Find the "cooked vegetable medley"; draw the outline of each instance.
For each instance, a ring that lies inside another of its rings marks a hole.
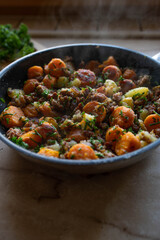
[[[58,58],[54,58],[43,67],[39,66],[31,66],[28,70],[28,78],[24,83],[23,89],[8,89],[8,95],[11,99],[7,108],[4,109],[0,116],[1,124],[8,129],[6,134],[8,139],[21,146],[42,155],[59,158],[72,159],[89,159],[108,158],[134,151],[147,145],[156,140],[160,137],[160,86],[150,88],[150,76],[147,75],[139,76],[134,69],[120,67],[112,55],[102,63],[92,60],[86,64],[82,63],[79,69],[75,69],[71,58],[67,57],[63,60]]]

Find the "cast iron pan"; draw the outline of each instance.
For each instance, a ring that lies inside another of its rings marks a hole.
[[[75,65],[77,68],[82,60],[86,62],[90,60],[97,60],[101,62],[107,59],[107,57],[111,55],[114,56],[121,68],[122,67],[130,67],[136,69],[138,74],[148,74],[152,76],[152,86],[157,85],[158,81],[160,85],[160,63],[154,59],[138,52],[119,47],[107,45],[99,44],[75,44],[55,47],[47,49],[31,54],[20,59],[11,64],[4,69],[0,73],[0,97],[4,98],[8,103],[9,99],[7,97],[7,91],[8,87],[15,88],[22,88],[24,82],[27,78],[27,69],[31,66],[35,65],[39,65],[44,66],[44,64],[48,63],[52,58],[57,57],[64,59],[67,55],[73,57]],[[107,158],[96,160],[68,160],[64,159],[48,158],[44,156],[39,155],[28,150],[24,149],[10,141],[5,137],[6,130],[0,124],[0,139],[10,147],[12,148],[24,157],[38,163],[43,163],[68,172],[75,173],[85,173],[83,174],[97,173],[109,171],[127,166],[137,162],[143,159],[157,147],[160,145],[160,139],[149,145],[145,147],[130,153],[124,155],[111,158]],[[4,103],[0,103],[0,114],[6,106]]]

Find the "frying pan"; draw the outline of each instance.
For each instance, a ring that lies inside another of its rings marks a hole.
[[[43,66],[53,58],[56,57],[64,59],[67,55],[73,58],[75,66],[78,67],[81,61],[87,62],[91,60],[97,60],[101,62],[107,59],[110,55],[114,56],[118,63],[122,68],[127,66],[136,69],[137,74],[148,74],[152,77],[151,84],[152,86],[157,85],[158,81],[160,85],[160,63],[158,62],[159,54],[155,55],[155,59],[138,52],[116,46],[100,44],[74,44],[70,45],[67,45],[55,47],[36,52],[26,56],[12,63],[0,72],[0,97],[5,99],[6,103],[0,103],[0,114],[6,106],[6,104],[9,100],[7,96],[7,91],[8,87],[15,88],[22,88],[24,82],[27,78],[27,70],[30,66],[37,65]],[[35,162],[49,165],[60,170],[63,170],[72,173],[89,174],[106,172],[125,167],[135,163],[143,159],[154,151],[154,149],[160,145],[160,139],[152,143],[147,146],[133,152],[120,156],[95,160],[73,160],[50,158],[34,153],[19,146],[7,139],[5,135],[6,129],[0,125],[0,139],[10,147],[26,158]]]

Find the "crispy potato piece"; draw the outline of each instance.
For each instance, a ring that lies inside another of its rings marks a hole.
[[[141,109],[139,116],[139,120],[140,118],[143,122],[149,114],[149,111],[147,109],[143,108],[144,109]]]
[[[41,77],[43,76],[43,68],[39,66],[33,66],[29,68],[28,71],[28,77],[29,79]]]
[[[55,77],[59,77],[64,75],[64,68],[66,68],[66,65],[64,61],[63,61],[59,58],[53,58],[48,64],[48,68],[50,75],[54,76]],[[47,70],[47,67],[46,68]]]
[[[21,118],[25,115],[24,114],[22,110],[20,110],[22,109],[17,107],[10,105],[12,106],[10,106],[3,110],[3,111],[0,116],[0,120],[3,125],[8,128],[13,127],[22,127],[24,123]]]
[[[141,144],[138,136],[134,136],[131,132],[127,132],[126,134],[122,135],[121,140],[117,142],[116,143],[115,147],[115,151],[117,155],[122,155],[126,153],[134,151],[140,148],[141,146]]]
[[[33,117],[37,117],[38,116],[38,112],[35,106],[31,104],[29,104],[24,108],[22,109],[26,117],[33,118]]]
[[[157,114],[152,114],[148,116],[147,116],[144,121],[145,126],[149,132],[153,130],[154,129],[160,128],[160,116]]]
[[[37,79],[28,79],[25,83],[23,89],[26,95],[27,94],[28,95],[29,94],[33,92],[34,92],[35,88],[37,87],[39,83]]]
[[[44,116],[49,117],[53,117],[55,115],[51,108],[51,104],[50,106],[49,102],[44,102],[43,104],[39,106],[39,110]]]
[[[72,81],[70,81],[67,85],[70,87],[80,87],[81,85],[81,81],[77,78],[76,78]]]
[[[154,131],[151,131],[151,133],[147,132],[149,131],[144,130],[142,131],[141,131],[137,134],[139,137],[141,144],[142,147],[144,144],[147,145],[157,140],[157,138]]]
[[[114,110],[110,116],[110,124],[111,126],[118,125],[122,128],[126,129],[127,128],[131,127],[133,124],[135,116],[135,114],[133,110],[124,106],[119,106],[121,107],[118,107]]]
[[[109,97],[112,97],[114,93],[118,92],[120,88],[119,88],[115,82],[113,80],[107,79],[104,84],[105,88],[105,95]]]
[[[122,98],[122,99],[120,103],[121,105],[132,108],[133,109],[134,109],[134,105],[133,100],[131,97],[126,97]]]
[[[54,157],[59,158],[59,152],[55,150],[50,149],[46,147],[42,147],[44,148],[41,148],[39,152],[38,153],[38,154],[47,156],[48,157]]]
[[[95,115],[97,123],[98,122],[102,122],[104,119],[106,115],[106,108],[104,107],[105,106],[96,101],[90,101],[92,102],[88,102],[83,108],[83,111],[89,114],[91,114]]]
[[[114,65],[108,65],[110,66],[106,66],[103,70],[102,73],[105,78],[106,79],[110,79],[114,81],[117,81],[122,74],[121,70],[116,66]]]
[[[76,159],[74,160],[82,159],[86,160],[93,159],[97,159],[97,157],[94,151],[91,147],[84,144],[77,144],[73,146],[72,146],[69,151],[67,155],[67,158],[70,159]]]
[[[56,120],[54,118],[50,117],[41,117],[43,118],[39,119],[39,121],[43,121],[44,119],[44,121],[49,123],[53,125],[54,127],[58,128],[58,124]]]
[[[71,87],[71,82],[72,82],[74,81],[69,82],[69,79],[67,77],[63,76],[62,76],[58,78],[56,84],[56,88],[64,88],[68,86],[69,84]]]
[[[84,113],[83,116],[82,120],[77,125],[77,127],[79,127],[84,130],[93,130],[95,127],[95,120],[96,122],[95,116],[87,113]]]

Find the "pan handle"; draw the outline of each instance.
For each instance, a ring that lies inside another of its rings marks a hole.
[[[154,59],[160,62],[160,53],[158,53],[152,57]]]

